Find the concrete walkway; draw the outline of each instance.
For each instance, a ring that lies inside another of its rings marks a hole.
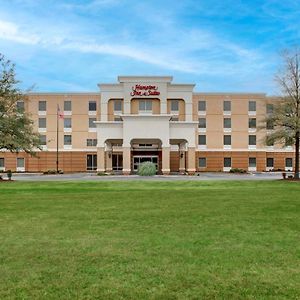
[[[143,177],[136,175],[125,176],[121,175],[103,176],[98,176],[94,173],[79,173],[69,174],[51,175],[47,175],[31,173],[23,173],[13,174],[13,180],[20,181],[122,181],[139,180],[162,181],[197,180],[254,180],[277,180],[282,178],[281,173],[264,173],[242,174],[218,173],[211,173],[200,173],[199,176],[171,175],[168,176],[164,175],[157,175],[150,177]],[[3,177],[6,179],[6,173]]]

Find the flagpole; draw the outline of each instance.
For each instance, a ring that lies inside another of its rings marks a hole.
[[[57,125],[56,140],[57,144],[56,142],[56,171],[58,174],[59,168],[58,170],[59,166],[59,152],[58,154],[59,143],[58,139],[59,135],[58,132],[59,134],[59,115],[58,117],[59,109],[59,105],[57,105]]]

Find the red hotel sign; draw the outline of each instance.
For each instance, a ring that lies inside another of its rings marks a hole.
[[[158,91],[158,87],[153,85],[138,85],[138,84],[132,87],[132,92],[129,94],[132,96],[156,96],[160,95],[160,92]]]

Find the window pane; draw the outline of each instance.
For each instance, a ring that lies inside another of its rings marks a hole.
[[[46,111],[46,101],[39,101],[39,111]]]
[[[89,101],[89,111],[96,111],[97,109],[96,101]]]
[[[224,135],[224,145],[231,145],[231,135]]]
[[[272,120],[267,120],[267,122],[266,126],[267,130],[273,130],[274,129],[274,125]]]
[[[198,137],[198,141],[199,145],[206,145],[206,135],[199,135]]]
[[[96,128],[96,124],[94,123],[96,120],[96,118],[89,118],[89,128]]]
[[[231,158],[226,157],[228,158],[226,158],[225,156],[224,161],[224,167],[228,167],[227,168],[231,167]]]
[[[72,145],[72,136],[70,135],[64,135],[64,145]]]
[[[122,111],[122,100],[114,100],[114,111]]]
[[[199,160],[199,167],[201,168],[202,166],[202,168],[206,167],[206,158],[200,157]]]
[[[24,101],[17,101],[17,110],[21,112],[25,111],[24,110]]]
[[[198,104],[198,111],[206,111],[206,101],[199,101]]]
[[[231,101],[227,101],[227,100],[223,102],[223,110],[226,111],[231,111]]]
[[[40,145],[46,145],[46,135],[40,135]]]
[[[39,118],[38,122],[39,128],[46,128],[46,118]]]
[[[71,118],[64,118],[64,128],[72,128],[72,125]]]
[[[249,160],[249,167],[256,167],[256,158],[250,157]]]
[[[256,145],[256,135],[249,135],[249,145]]]
[[[87,139],[86,142],[87,142],[87,146],[92,146],[92,139]]]
[[[179,101],[177,100],[171,100],[171,111],[178,111],[179,109]]]
[[[267,104],[266,107],[267,114],[272,114],[274,109],[274,105],[272,104]]]
[[[267,158],[267,167],[273,167],[274,165],[274,159],[272,158]]]
[[[145,100],[140,100],[139,103],[139,109],[140,111],[144,111],[146,106],[145,105]]]
[[[0,167],[3,168],[4,168],[5,163],[3,162],[5,162],[4,159],[5,158],[0,158]]]
[[[72,111],[72,102],[68,100],[69,101],[64,101],[64,111]]]
[[[224,126],[223,124],[224,128],[231,128],[231,118],[224,118]]]
[[[249,104],[248,110],[251,111],[256,111],[256,101],[249,101],[248,106]]]
[[[250,129],[255,129],[256,127],[256,118],[249,118],[249,121],[248,125]]]
[[[24,162],[24,158],[17,158],[17,167],[20,168],[24,168],[24,164],[25,166]]]
[[[286,158],[285,165],[286,163],[286,167],[292,168],[293,166],[293,159],[291,158]]]
[[[153,101],[149,100],[144,101],[146,102],[146,110],[148,111],[152,111],[152,102]]]
[[[206,128],[206,119],[204,118],[200,118],[198,119],[199,121],[198,127],[201,128]]]
[[[97,146],[97,139],[93,139],[92,142],[93,140],[92,144],[93,146]]]

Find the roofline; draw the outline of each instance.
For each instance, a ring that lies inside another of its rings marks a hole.
[[[101,94],[100,91],[98,92],[29,92],[24,94],[27,95],[66,95],[64,96],[71,95],[99,95]]]
[[[213,95],[221,95],[225,96],[234,95],[251,95],[262,96],[266,97],[267,95],[266,93],[260,92],[256,93],[250,92],[193,92],[193,95]]]

